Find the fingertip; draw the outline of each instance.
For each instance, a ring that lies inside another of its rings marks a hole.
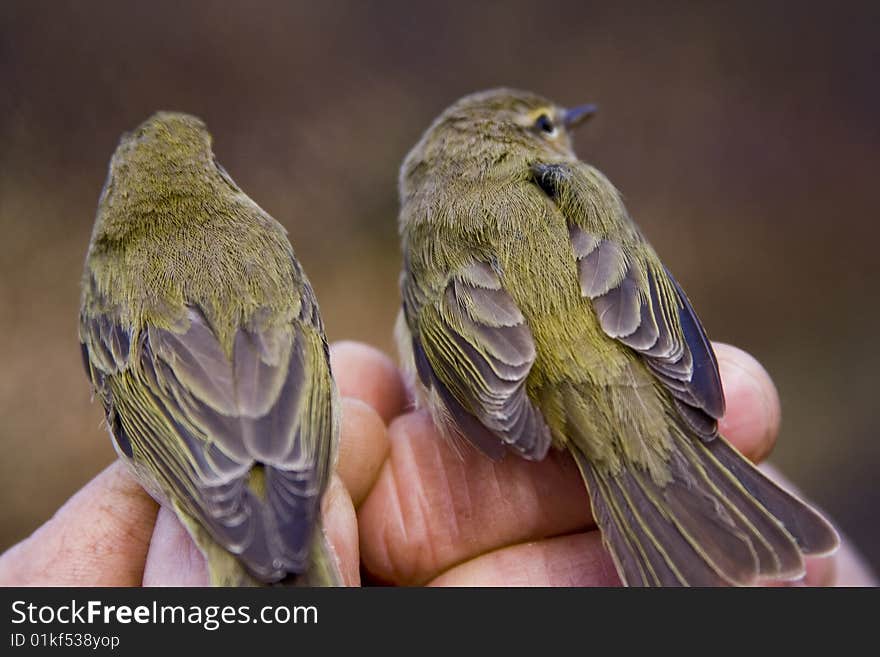
[[[342,403],[342,421],[337,472],[347,490],[355,507],[359,506],[376,480],[382,464],[388,454],[389,444],[386,426],[377,411],[364,401],[353,398],[343,398]]]
[[[346,586],[360,586],[359,552],[357,518],[352,500],[340,477],[334,475],[325,493],[322,503],[323,530],[336,558],[338,567]]]
[[[753,461],[758,462],[766,458],[772,450],[778,436],[781,420],[781,408],[777,390],[766,370],[754,357],[742,350],[727,344],[715,343],[714,347],[719,366],[726,401],[727,411],[719,423],[719,431],[740,451]]]
[[[805,557],[806,574],[803,581],[805,585],[813,587],[823,587],[832,586],[834,582],[836,574],[835,567],[835,561],[833,556],[824,556],[820,557]]]
[[[197,587],[209,585],[209,575],[206,559],[174,512],[163,506],[158,513],[144,569],[143,582],[144,587],[161,587],[174,586]]]
[[[340,341],[330,346],[330,359],[336,384],[342,396],[359,399],[373,407],[386,423],[403,411],[407,404],[407,393],[403,379],[393,360],[383,352],[371,346],[353,341]]]

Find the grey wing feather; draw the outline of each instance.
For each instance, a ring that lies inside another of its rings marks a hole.
[[[112,353],[113,335],[126,331],[105,329],[106,317],[83,321],[81,331],[91,379],[102,383],[102,397],[117,442],[126,441],[134,447],[126,453],[160,479],[159,487],[202,523],[219,543],[234,553],[254,575],[265,581],[275,581],[305,568],[311,532],[332,457],[334,431],[329,370],[323,338],[314,328],[296,321],[284,328],[241,327],[235,337],[231,359],[227,356],[199,308],[189,308],[189,326],[182,332],[150,327],[140,333],[136,352],[128,362],[115,361],[116,369],[105,369],[107,353]],[[263,480],[252,486],[256,469]]]
[[[671,274],[663,267],[656,271],[646,262],[628,258],[624,250],[608,248],[609,240],[595,240],[597,248],[578,260],[583,295],[592,299],[595,311],[604,332],[642,354],[648,366],[675,397],[683,418],[700,435],[707,438],[716,435],[717,421],[724,413],[724,399],[716,360],[708,340],[687,298]],[[596,260],[589,257],[603,247],[606,255]],[[573,226],[569,232],[576,235],[584,230]]]
[[[717,434],[717,420],[724,414],[724,399],[716,358],[703,329],[681,287],[658,259],[639,256],[640,250],[631,248],[633,239],[648,247],[635,228],[617,237],[592,232],[582,225],[580,214],[595,214],[592,197],[596,187],[585,180],[583,172],[566,164],[536,164],[533,168],[534,182],[556,203],[563,215],[567,212],[575,216],[566,216],[573,253],[577,261],[581,294],[590,299],[604,332],[640,353],[648,366],[675,398],[682,417],[697,434],[708,439]],[[626,213],[621,205],[616,211]]]
[[[508,293],[504,290],[498,275],[489,264],[477,262],[457,273],[435,303],[419,303],[410,271],[404,275],[404,311],[411,329],[416,365],[422,384],[437,391],[451,417],[462,433],[490,457],[497,459],[504,455],[505,445],[529,459],[542,459],[550,446],[550,432],[540,412],[531,401],[524,386],[536,357],[535,346],[525,319]]]

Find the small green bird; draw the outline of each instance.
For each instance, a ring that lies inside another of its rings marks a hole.
[[[282,583],[334,585],[342,583],[320,526],[320,503],[333,466],[338,429],[336,390],[331,374],[327,344],[314,293],[293,252],[284,228],[248,197],[216,161],[205,125],[196,117],[162,111],[120,139],[101,195],[83,275],[79,334],[85,366],[94,392],[103,404],[115,448],[144,487],[161,503],[173,509],[206,556],[212,584],[230,586]]]
[[[571,130],[595,112],[591,105],[567,110],[531,93],[501,89],[465,96],[441,114],[407,156],[400,172],[400,228],[404,258],[401,280],[403,306],[397,330],[402,356],[422,385],[422,397],[445,434],[465,437],[494,460],[512,451],[529,460],[543,460],[551,445],[571,452],[588,489],[594,515],[623,582],[630,586],[749,585],[765,580],[798,578],[804,574],[804,555],[828,554],[839,544],[836,532],[818,513],[768,480],[718,434],[717,423],[725,408],[716,357],[686,296],[629,216],[616,189],[602,173],[577,159],[571,144]]]

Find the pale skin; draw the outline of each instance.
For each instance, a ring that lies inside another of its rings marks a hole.
[[[553,453],[541,464],[511,457],[494,464],[469,447],[450,445],[441,439],[424,411],[412,410],[409,393],[395,365],[385,354],[365,345],[346,341],[331,348],[333,370],[344,401],[338,468],[324,501],[325,527],[347,585],[361,584],[361,566],[371,580],[398,585],[494,586],[509,585],[614,585],[620,583],[589,513],[589,504],[579,474],[567,455]],[[32,535],[0,555],[0,586],[70,586],[207,585],[205,561],[173,514],[157,506],[117,460],[88,483]],[[779,431],[780,410],[777,392],[765,370],[749,354],[728,345],[715,344],[728,410],[720,424],[721,433],[753,461],[763,461],[773,448]],[[809,560],[802,585],[876,585],[876,580],[844,536],[841,547],[832,557]]]

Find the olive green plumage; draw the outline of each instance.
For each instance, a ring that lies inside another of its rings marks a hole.
[[[213,585],[251,585],[278,581],[334,585],[340,581],[320,528],[320,502],[332,469],[338,430],[336,391],[331,375],[326,340],[313,291],[293,253],[284,228],[243,193],[213,157],[209,132],[197,117],[160,112],[120,139],[99,204],[84,271],[79,332],[86,369],[96,395],[102,402],[117,450],[149,492],[174,510],[207,557]]]
[[[571,146],[571,129],[592,112],[588,106],[566,110],[530,93],[502,89],[466,96],[442,113],[408,155],[400,173],[403,308],[397,329],[403,358],[418,376],[424,400],[447,435],[465,437],[495,459],[511,450],[528,459],[542,460],[550,446],[570,450],[591,494],[594,514],[623,580],[629,585],[750,584],[766,579],[792,579],[804,574],[803,554],[825,554],[837,545],[836,533],[815,511],[778,488],[738,455],[716,431],[725,406],[714,353],[684,293],[631,220],[616,189],[600,171],[578,160]]]

